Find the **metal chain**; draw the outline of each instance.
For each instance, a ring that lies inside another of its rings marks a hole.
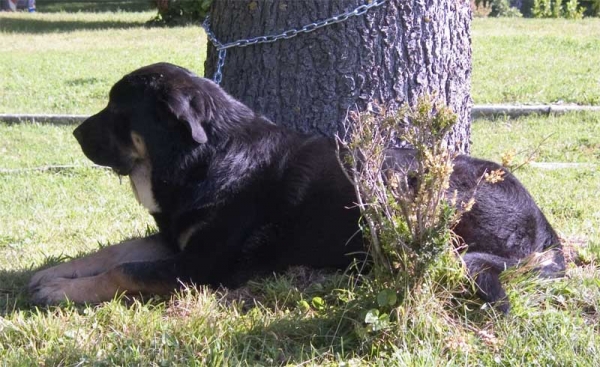
[[[322,20],[308,24],[299,29],[290,29],[281,33],[273,35],[262,36],[251,38],[238,40],[224,44],[220,42],[210,28],[210,20],[208,15],[202,25],[209,39],[218,52],[217,70],[214,75],[213,80],[219,85],[222,78],[222,69],[224,65],[226,56],[226,50],[235,47],[245,47],[256,44],[265,43],[271,43],[281,39],[288,39],[296,36],[302,33],[308,33],[329,25],[346,21],[350,17],[363,15],[372,8],[382,6],[388,0],[367,0],[367,3],[359,6],[353,10]]]

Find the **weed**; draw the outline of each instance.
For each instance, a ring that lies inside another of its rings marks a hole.
[[[363,293],[362,299],[368,300],[359,314],[355,330],[360,338],[370,342],[388,340],[395,334],[424,321],[420,310],[426,309],[437,317],[442,329],[448,332],[454,329],[455,318],[451,315],[453,295],[463,291],[465,283],[464,273],[454,245],[455,241],[451,228],[458,220],[462,212],[471,209],[466,205],[457,210],[445,197],[453,167],[454,155],[445,144],[445,136],[455,123],[456,116],[445,107],[427,98],[421,98],[414,108],[404,107],[396,111],[387,111],[382,108],[380,113],[369,112],[352,114],[349,126],[349,142],[339,141],[345,165],[349,167],[349,178],[354,186],[365,225],[363,229],[372,259],[371,274],[354,292]],[[398,138],[416,149],[414,164],[399,170],[386,170],[387,148],[390,142]]]

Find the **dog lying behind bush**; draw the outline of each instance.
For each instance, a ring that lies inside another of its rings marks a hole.
[[[150,237],[130,240],[103,249],[93,254],[36,273],[30,283],[33,300],[38,303],[55,303],[67,299],[77,302],[98,302],[111,299],[118,293],[166,294],[180,287],[182,283],[235,287],[256,276],[278,272],[295,265],[344,269],[355,259],[365,259],[362,236],[359,232],[360,211],[355,204],[355,191],[339,163],[334,140],[322,136],[301,134],[273,124],[224,92],[219,86],[175,65],[160,63],[141,68],[127,75],[112,87],[107,107],[81,124],[74,133],[86,156],[97,164],[110,167],[119,175],[129,176],[134,194],[155,218],[159,233]],[[474,207],[455,230],[468,246],[464,261],[476,281],[483,299],[490,302],[502,301],[505,295],[498,278],[500,272],[532,253],[554,248],[553,262],[545,267],[546,273],[559,273],[565,268],[557,235],[522,185],[508,172],[503,182],[476,190]],[[452,187],[462,192],[471,192],[484,171],[498,169],[497,164],[459,155],[451,179]],[[389,156],[406,157],[407,151],[397,151]]]

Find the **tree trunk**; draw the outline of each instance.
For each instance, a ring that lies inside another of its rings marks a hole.
[[[470,92],[471,59],[470,36],[471,9],[468,0],[389,0],[381,6],[370,9],[366,14],[352,17],[345,21],[275,42],[228,49],[223,69],[222,87],[232,95],[279,124],[284,124],[301,131],[317,131],[329,135],[342,132],[344,120],[350,107],[364,110],[369,102],[376,101],[396,106],[404,102],[413,105],[420,95],[434,93],[458,114],[458,123],[449,137],[449,145],[462,152],[469,152],[471,97]],[[211,28],[221,43],[260,36],[277,34],[346,12],[369,2],[365,0],[214,0],[211,16]],[[217,51],[209,44],[204,74],[211,79],[216,69]]]

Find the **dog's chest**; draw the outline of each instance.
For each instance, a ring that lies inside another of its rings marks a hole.
[[[154,197],[152,190],[151,175],[151,166],[147,163],[140,163],[135,166],[129,176],[132,189],[138,202],[146,208],[151,213],[157,213],[162,212]]]

